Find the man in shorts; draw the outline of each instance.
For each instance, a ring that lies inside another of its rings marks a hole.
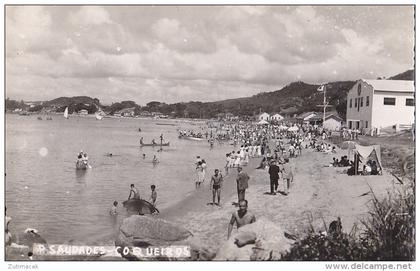
[[[223,180],[223,178],[221,172],[220,174],[218,169],[215,169],[215,174],[211,177],[210,188],[212,189],[213,201],[213,205],[215,205],[215,199],[217,193],[218,202],[217,205],[220,205],[220,196]]]
[[[242,226],[253,223],[256,221],[255,215],[254,215],[247,210],[248,205],[248,201],[246,200],[241,200],[239,203],[239,210],[233,213],[228,227],[228,240],[230,236],[233,228],[233,226],[236,222],[237,228],[243,227]]]

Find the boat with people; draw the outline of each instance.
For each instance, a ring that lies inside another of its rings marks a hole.
[[[88,157],[87,153],[83,152],[83,150],[81,150],[78,155],[77,157],[76,166],[76,170],[85,170],[91,168],[91,167],[88,162]]]
[[[88,162],[83,160],[78,160],[76,163],[76,169],[79,170],[85,170],[89,168]]]
[[[140,145],[141,147],[146,146],[169,146],[170,144],[170,142],[166,142],[161,144],[159,143],[146,143],[140,142]]]

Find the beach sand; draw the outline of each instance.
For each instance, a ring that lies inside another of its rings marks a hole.
[[[290,233],[301,237],[309,227],[310,221],[316,230],[324,231],[324,220],[327,226],[340,215],[344,232],[350,232],[354,224],[366,217],[371,197],[370,188],[374,191],[376,197],[382,198],[397,184],[394,178],[385,169],[382,176],[349,176],[343,172],[348,168],[329,167],[333,157],[339,158],[347,154],[347,150],[338,150],[338,154],[328,154],[317,152],[311,149],[305,149],[300,157],[291,159],[291,165],[294,170],[294,179],[288,197],[277,192],[277,195],[264,194],[270,191],[268,170],[255,169],[259,164],[261,158],[253,158],[244,170],[250,175],[249,188],[246,193],[246,198],[249,203],[249,211],[255,214],[257,219],[263,217],[274,222]],[[186,228],[203,241],[206,246],[215,251],[227,238],[227,228],[232,213],[237,209],[231,202],[237,202],[236,181],[237,172],[234,168],[226,178],[222,193],[221,206],[206,205],[213,200],[208,179],[198,191],[180,203],[162,212],[161,217],[174,222]],[[279,190],[283,190],[283,184],[280,180]]]

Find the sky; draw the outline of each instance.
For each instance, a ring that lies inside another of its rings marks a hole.
[[[295,81],[317,84],[342,80],[373,79],[392,76],[414,67],[414,8],[410,6],[6,6],[5,22],[6,98],[29,101],[50,100],[58,97],[87,96],[99,99],[103,104],[131,100],[142,106],[151,101],[171,103],[194,101],[214,101],[240,97],[247,97],[262,92],[277,90]]]

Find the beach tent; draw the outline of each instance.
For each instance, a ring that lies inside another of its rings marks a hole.
[[[364,165],[369,160],[376,161],[376,163],[378,167],[378,171],[382,170],[381,158],[380,145],[360,146],[362,145],[355,144],[354,155],[355,161],[354,159],[355,167],[359,172],[359,169],[360,165]]]
[[[267,121],[263,120],[260,121],[256,124],[259,125],[265,125],[269,124]]]
[[[295,132],[299,130],[300,129],[296,126],[293,126],[287,129],[289,130],[286,131]]]

